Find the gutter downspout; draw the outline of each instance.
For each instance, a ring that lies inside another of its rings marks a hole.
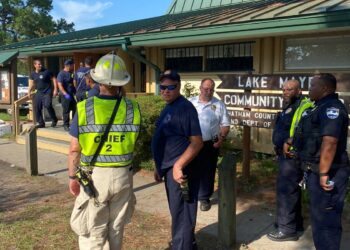
[[[149,66],[154,69],[155,73],[156,81],[155,91],[155,95],[159,95],[159,86],[160,82],[159,80],[161,71],[159,67],[143,57],[139,54],[133,51],[131,51],[128,49],[128,45],[130,45],[130,41],[127,40],[126,43],[122,43],[122,48],[126,53],[135,58],[139,61]]]

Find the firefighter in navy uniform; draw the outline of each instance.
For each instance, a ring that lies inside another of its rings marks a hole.
[[[289,141],[296,148],[298,157],[300,159],[302,168],[307,174],[305,177],[310,198],[311,221],[314,244],[317,250],[336,250],[340,249],[341,236],[342,232],[341,218],[346,192],[348,185],[350,170],[348,156],[346,150],[348,123],[348,112],[336,93],[336,78],[331,74],[318,74],[312,79],[309,94],[311,100],[315,101],[315,108],[307,110],[303,113],[302,118],[299,123],[293,142]],[[284,144],[285,153],[288,154],[288,145]]]
[[[271,240],[278,241],[298,240],[297,231],[303,230],[303,219],[301,213],[301,191],[298,184],[302,177],[302,172],[294,158],[285,157],[283,154],[283,144],[290,136],[290,130],[294,114],[300,105],[302,100],[300,84],[297,80],[290,80],[285,82],[282,89],[284,106],[283,110],[277,117],[273,134],[272,139],[278,159],[278,163],[279,169],[276,186],[276,196],[277,208],[276,221],[277,229],[267,234],[267,237]]]

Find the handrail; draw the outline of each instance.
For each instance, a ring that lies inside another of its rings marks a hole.
[[[31,101],[31,98],[27,95],[24,96],[14,102],[13,107],[14,114],[13,112],[14,118],[14,130],[15,136],[19,135],[20,133],[20,114],[19,109],[20,105],[21,105],[29,101]],[[34,115],[33,118],[33,124],[36,124]]]

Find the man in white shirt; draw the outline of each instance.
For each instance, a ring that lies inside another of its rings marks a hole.
[[[214,93],[215,83],[211,78],[205,78],[201,81],[200,90],[200,95],[189,99],[197,110],[203,139],[204,145],[197,158],[201,167],[201,175],[199,195],[198,198],[200,202],[200,209],[203,211],[208,211],[211,207],[210,198],[213,193],[214,189],[215,172],[216,170],[219,148],[229,132],[230,126],[230,122],[227,110],[223,102],[213,96]]]

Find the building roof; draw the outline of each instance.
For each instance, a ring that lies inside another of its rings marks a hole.
[[[127,40],[131,45],[142,46],[178,43],[188,43],[248,37],[271,36],[275,34],[287,34],[295,32],[301,32],[318,31],[324,29],[336,29],[343,28],[350,29],[350,0],[261,0],[259,1],[248,1],[227,5],[174,14],[167,14],[162,16],[106,26],[78,31],[20,42],[0,47],[0,50],[18,50],[22,53],[29,53],[68,50],[114,46],[125,44]]]
[[[9,63],[12,59],[18,55],[18,52],[16,51],[8,51],[6,52],[0,52],[0,66],[3,67]]]
[[[174,14],[200,10],[219,7],[228,5],[237,4],[245,2],[249,2],[258,1],[256,0],[173,0],[173,1],[170,6],[168,12],[168,14]]]

